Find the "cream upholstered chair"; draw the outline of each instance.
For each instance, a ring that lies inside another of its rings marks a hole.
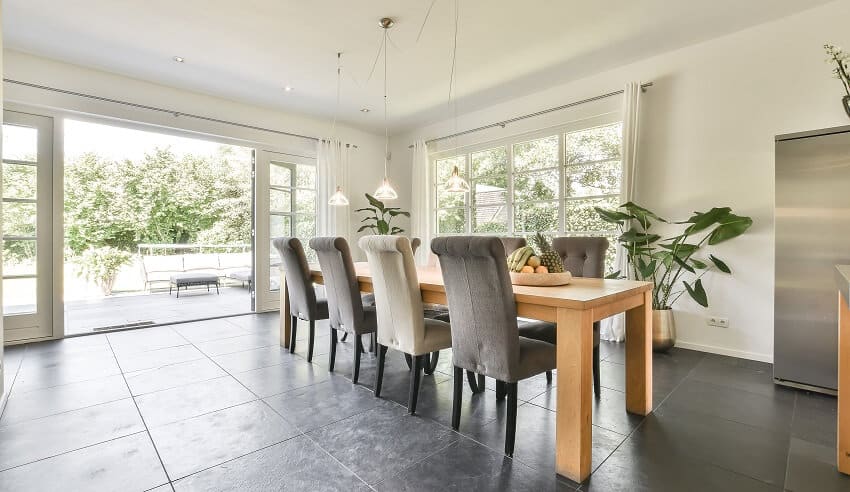
[[[380,396],[386,350],[391,348],[411,356],[413,361],[410,379],[408,409],[411,414],[415,413],[422,370],[429,374],[435,369],[440,351],[451,347],[451,329],[449,323],[424,317],[423,306],[417,273],[410,240],[406,237],[373,235],[362,237],[359,241],[359,246],[366,254],[372,276],[373,286],[376,302],[377,322],[378,364],[374,395]]]

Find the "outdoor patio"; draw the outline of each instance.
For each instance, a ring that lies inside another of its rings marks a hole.
[[[65,303],[65,325],[66,335],[73,335],[108,329],[119,329],[123,327],[144,326],[247,313],[251,312],[251,301],[248,289],[240,286],[222,286],[217,296],[214,286],[208,294],[205,287],[193,287],[186,291],[181,290],[179,299],[173,294],[169,295],[168,291],[149,293],[135,293],[95,299],[69,301]]]

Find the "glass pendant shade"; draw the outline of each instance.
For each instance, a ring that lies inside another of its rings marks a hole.
[[[398,194],[391,185],[385,176],[381,185],[374,194],[374,197],[379,200],[393,200],[398,198]]]
[[[344,194],[341,187],[337,185],[336,191],[329,200],[328,203],[331,206],[348,206],[349,202],[347,198]]]
[[[470,192],[470,187],[466,180],[459,176],[459,170],[457,166],[455,166],[452,173],[445,186],[445,191],[449,192],[466,193]]]

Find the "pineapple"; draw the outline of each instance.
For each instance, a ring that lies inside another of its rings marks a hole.
[[[559,254],[552,249],[551,246],[544,235],[539,232],[532,238],[538,251],[541,265],[546,267],[550,273],[560,273],[564,272],[563,264]]]

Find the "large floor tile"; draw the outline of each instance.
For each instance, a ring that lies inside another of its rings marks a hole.
[[[606,361],[600,361],[600,383],[602,387],[623,392],[625,391],[625,365]]]
[[[468,439],[464,438],[456,442],[376,485],[375,489],[386,492],[433,490],[448,491],[525,491],[534,492],[559,490],[556,475],[549,473],[542,473]],[[568,486],[563,486],[563,490],[569,490]]]
[[[288,364],[266,367],[232,375],[259,397],[263,398],[287,391],[315,384],[326,380],[330,377],[328,371],[317,366],[302,361]]]
[[[279,333],[280,325],[280,317],[278,312],[272,312],[270,313],[265,313],[228,317],[227,321],[243,329],[254,332],[271,333]]]
[[[796,401],[792,426],[792,437],[834,448],[836,447],[837,397],[798,390],[796,394]]]
[[[133,400],[128,398],[123,400],[97,405],[56,415],[5,426],[0,428],[0,470],[6,469],[120,437],[140,432],[145,430]]]
[[[6,407],[0,422],[0,426],[8,425],[17,422],[43,417],[129,397],[130,395],[122,374],[108,377],[19,393],[14,388],[8,399]]]
[[[191,344],[187,344],[178,346],[132,354],[126,354],[120,353],[116,354],[117,361],[123,372],[127,373],[149,369],[154,369],[178,363],[201,359],[207,357]]]
[[[146,432],[136,434],[85,448],[5,471],[0,473],[0,489],[11,491],[63,492],[72,491],[79,492],[124,491],[128,492],[148,490],[168,482],[150,439]]]
[[[264,347],[243,351],[212,357],[214,361],[231,374],[298,361],[303,359],[290,353],[287,349],[278,345]]]
[[[403,408],[378,407],[325,427],[315,430],[308,434],[335,458],[369,484],[374,484],[392,476],[411,465],[457,440],[459,436],[450,429],[437,424],[430,420],[415,416],[409,416]]]
[[[195,344],[220,339],[248,335],[248,330],[243,329],[223,318],[189,323],[178,324],[173,326],[173,329],[184,338]]]
[[[142,416],[149,427],[167,424],[255,400],[255,396],[230,376],[223,377],[135,397],[137,403]]]
[[[201,491],[213,491],[264,492],[269,490],[331,492],[353,490],[357,490],[364,485],[357,477],[322,450],[306,437],[297,437],[190,476],[175,482],[174,487],[177,492]]]
[[[626,401],[624,393],[607,388],[602,388],[601,396],[592,400],[592,421],[594,425],[601,427],[620,434],[628,435],[640,424],[644,417],[626,412]],[[557,396],[557,387],[534,399],[529,403],[554,411],[556,410]]]
[[[703,359],[694,369],[689,378],[722,386],[726,386],[771,397],[778,391],[785,391],[785,389],[776,385],[773,380],[772,366],[766,363],[711,354],[707,354]]]
[[[24,358],[18,371],[15,386],[17,393],[101,378],[112,375],[120,374],[120,369],[111,351],[97,351],[95,352],[79,352],[53,357],[43,358],[36,356]]]
[[[850,476],[844,475],[837,470],[836,463],[836,450],[834,446],[830,447],[794,438],[791,442],[785,486],[786,490],[793,492],[837,492],[850,490]]]
[[[73,354],[82,353],[94,353],[111,352],[111,348],[107,339],[106,335],[94,335],[82,337],[74,337],[27,344],[26,347],[26,356],[36,356],[41,359],[47,361]]]
[[[285,440],[299,434],[298,430],[261,401],[255,401],[163,426],[150,428],[150,433],[171,479],[177,479]]]
[[[303,432],[307,432],[311,430],[331,424],[379,406],[396,405],[384,399],[374,397],[374,393],[358,385],[352,385],[349,381],[339,377],[333,377],[326,381],[310,386],[290,391],[266,398],[266,402],[288,421],[294,424]]]
[[[110,344],[113,350],[117,354],[131,354],[177,346],[184,345],[188,343],[186,339],[173,330],[170,326],[157,327],[132,330],[114,333],[107,335]]]
[[[251,334],[219,339],[195,344],[200,350],[210,357],[264,347],[279,345],[279,341],[272,335],[260,333],[251,333]]]
[[[177,387],[196,382],[208,380],[227,375],[225,371],[207,357],[193,361],[183,362],[169,365],[125,374],[126,381],[133,395],[140,395]]]

